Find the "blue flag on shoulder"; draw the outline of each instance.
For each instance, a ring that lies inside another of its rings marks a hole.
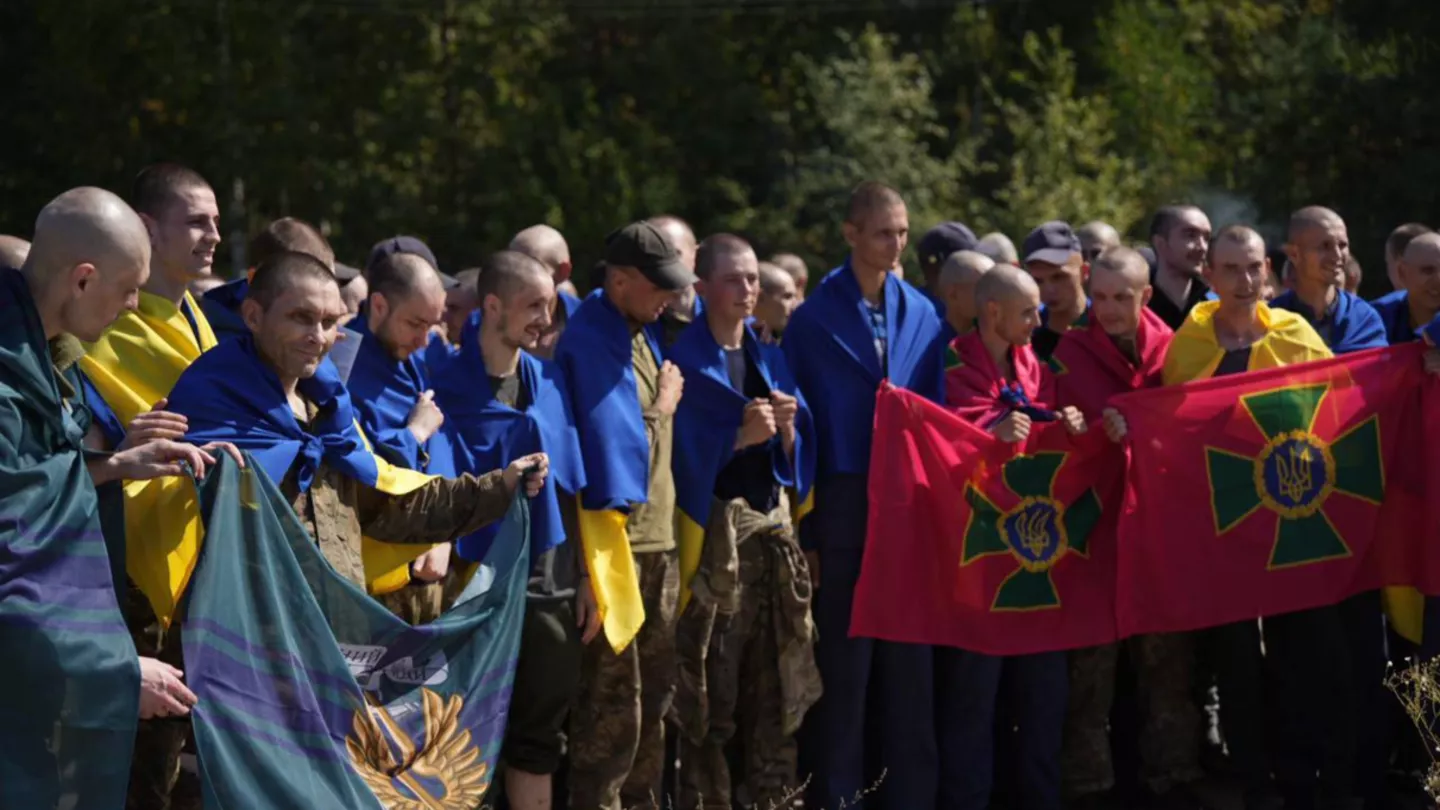
[[[191,584],[183,637],[187,683],[200,699],[192,714],[206,810],[276,806],[328,808],[477,808],[491,782],[507,716],[519,640],[528,564],[529,513],[525,497],[517,497],[488,555],[451,610],[430,625],[410,627],[332,569],[274,485],[253,462],[243,470],[224,457],[200,487],[207,537]]]

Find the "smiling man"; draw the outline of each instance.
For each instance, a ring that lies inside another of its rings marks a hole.
[[[1149,306],[1171,329],[1178,329],[1194,306],[1207,298],[1210,290],[1203,278],[1212,225],[1203,211],[1191,204],[1162,207],[1151,221],[1151,244],[1157,261],[1152,280],[1154,290]]]

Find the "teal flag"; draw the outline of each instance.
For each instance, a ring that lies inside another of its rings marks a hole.
[[[0,807],[33,810],[113,810],[124,805],[138,712],[139,672],[136,653],[119,611],[109,557],[99,521],[97,496],[81,452],[83,411],[74,413],[62,399],[43,330],[24,278],[14,270],[0,268],[0,429],[0,663]]]
[[[451,610],[430,625],[410,627],[332,569],[274,485],[253,462],[243,470],[224,457],[200,487],[206,536],[189,592],[183,635],[186,681],[199,698],[193,719],[206,810],[245,810],[260,807],[468,810],[478,807],[491,781],[503,734],[513,680],[528,570],[529,513],[525,499],[517,496],[491,550]]]

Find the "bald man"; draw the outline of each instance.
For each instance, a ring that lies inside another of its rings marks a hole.
[[[703,302],[697,297],[693,284],[683,290],[674,303],[669,307],[661,321],[662,333],[662,349],[672,345],[680,333],[703,314]],[[674,215],[665,214],[650,218],[650,222],[662,231],[680,252],[682,263],[694,273],[698,243],[694,231],[686,221]]]
[[[883,379],[937,402],[942,396],[943,362],[942,323],[929,299],[893,273],[909,240],[909,213],[901,195],[891,187],[871,180],[853,189],[841,231],[851,251],[845,262],[825,276],[788,322],[783,345],[786,361],[813,413],[816,427],[818,458],[814,511],[800,522],[801,545],[813,556],[810,571],[819,573],[813,608],[818,633],[817,658],[826,691],[806,718],[800,745],[813,769],[805,806],[832,808],[850,804],[881,765],[866,769],[866,749],[878,737],[889,773],[879,789],[886,806],[911,808],[933,806],[939,778],[931,681],[917,675],[932,671],[930,648],[849,637],[848,629],[864,546],[868,513],[867,484],[876,390]],[[867,719],[867,705],[878,709]]]
[[[760,262],[758,266],[760,286],[759,297],[754,309],[754,317],[768,329],[775,340],[780,340],[791,315],[802,299],[794,277],[780,266],[766,262]]]
[[[1346,289],[1346,268],[1350,256],[1348,234],[1344,221],[1331,209],[1315,206],[1300,209],[1292,215],[1287,232],[1286,254],[1294,269],[1289,289],[1270,302],[1272,307],[1292,311],[1302,316],[1321,336],[1334,353],[1343,354],[1387,345],[1384,325],[1374,307]]]
[[[1220,692],[1220,717],[1230,760],[1250,802],[1272,799],[1270,747],[1274,749],[1274,779],[1289,806],[1315,806],[1316,773],[1320,771],[1324,794],[1348,800],[1354,779],[1356,734],[1350,716],[1353,694],[1348,643],[1340,622],[1316,622],[1311,611],[1264,618],[1264,659],[1260,657],[1262,640],[1256,621],[1240,622],[1206,631],[1205,646],[1209,649]],[[1259,294],[1269,262],[1262,237],[1246,226],[1227,226],[1209,240],[1204,279],[1218,299],[1197,304],[1171,342],[1162,374],[1166,386],[1332,357],[1330,349],[1303,316],[1262,303]],[[1124,439],[1128,427],[1114,410],[1105,412],[1106,429],[1112,438]],[[1277,711],[1291,720],[1280,734],[1267,733],[1266,717]],[[1331,279],[1339,280],[1335,266],[1337,245],[1330,245]],[[1325,628],[1331,638],[1315,638],[1316,628]]]
[[[1056,376],[1058,404],[1077,407],[1089,423],[1101,420],[1108,401],[1116,395],[1161,385],[1164,360],[1174,333],[1148,306],[1153,293],[1148,262],[1136,251],[1123,247],[1110,247],[1091,266],[1092,317],[1088,328],[1067,332],[1055,350],[1051,364]],[[1150,800],[1163,806],[1195,805],[1188,785],[1201,776],[1199,763],[1200,715],[1189,692],[1194,665],[1193,639],[1188,633],[1139,637],[1122,642],[1135,669],[1140,700],[1141,778]],[[1070,694],[1061,772],[1065,798],[1070,803],[1097,802],[1115,787],[1110,720],[1121,645],[1112,644],[1070,653]]]
[[[952,253],[944,262],[939,271],[937,282],[937,294],[943,304],[946,323],[944,337],[947,347],[956,337],[973,331],[978,313],[975,297],[975,287],[982,276],[997,265],[992,259],[977,251],[964,250]]]
[[[569,247],[562,234],[551,226],[540,224],[522,230],[512,240],[509,249],[531,257],[542,263],[549,271],[556,286],[555,309],[548,331],[533,348],[533,353],[545,359],[553,358],[559,340],[567,324],[581,303],[570,281],[573,269]],[[694,237],[692,233],[690,237],[692,245]]]
[[[0,267],[18,268],[22,266],[31,246],[30,242],[15,236],[0,234]]]
[[[1121,245],[1120,235],[1113,226],[1102,221],[1093,221],[1082,226],[1077,232],[1082,248],[1082,254],[1087,262],[1092,262],[1100,256],[1104,251]]]
[[[551,268],[518,251],[503,251],[486,258],[476,290],[482,313],[455,360],[433,375],[437,402],[448,415],[449,425],[433,448],[440,454],[449,443],[457,471],[480,471],[507,464],[531,452],[547,453],[553,476],[531,505],[531,567],[515,682],[502,749],[506,795],[511,807],[547,810],[554,806],[552,777],[565,758],[567,718],[578,694],[583,648],[599,634],[600,618],[581,548],[574,501],[585,481],[578,440],[564,382],[558,368],[533,356],[532,351],[548,331],[556,292]],[[460,539],[456,548],[461,559],[478,560],[494,531]]]
[[[1385,327],[1388,342],[1393,345],[1409,342],[1418,339],[1418,330],[1424,327],[1440,313],[1440,234],[1429,232],[1410,238],[1397,261],[1397,278],[1401,286],[1395,294],[1386,296],[1373,304]]]
[[[1019,254],[1014,244],[1004,233],[992,232],[980,238],[977,243],[976,250],[990,258],[997,264],[1008,264],[1019,267]]]
[[[90,422],[74,364],[83,340],[94,341],[119,314],[134,308],[151,266],[150,244],[143,221],[119,197],[94,187],[69,190],[44,207],[36,223],[34,244],[20,270],[0,269],[0,304],[12,315],[0,323],[0,397],[7,403],[0,411],[0,499],[6,519],[0,538],[8,560],[0,569],[0,648],[12,678],[25,687],[0,691],[0,807],[125,807],[136,718],[183,717],[195,700],[176,669],[152,658],[139,659],[122,618],[98,512],[96,485],[182,474],[185,462],[200,476],[213,461],[212,446],[202,450],[137,430],[116,452],[87,461],[81,452]]]
[[[947,764],[941,783],[941,807],[980,810],[990,807],[994,774],[996,704],[1004,679],[1016,702],[1009,715],[1021,731],[1013,766],[1018,773],[1000,775],[1019,786],[1018,805],[1029,810],[1058,810],[1061,806],[1060,759],[1068,687],[1065,652],[1002,658],[964,650],[936,648],[935,679],[945,687],[935,692],[940,761]],[[980,277],[975,288],[979,319],[977,328],[955,340],[951,347],[960,362],[945,372],[945,404],[967,420],[1007,442],[1024,442],[1036,421],[1061,421],[1071,433],[1084,432],[1086,421],[1075,407],[1055,411],[1055,381],[1029,344],[1040,321],[1041,288],[1027,271],[999,264]]]
[[[1404,288],[1399,271],[1399,263],[1410,241],[1421,235],[1431,233],[1432,229],[1427,225],[1412,222],[1397,226],[1388,236],[1385,243],[1384,255],[1387,271],[1387,276],[1393,291],[1378,299],[1374,303],[1397,297],[1403,294]]]
[[[804,301],[808,288],[809,275],[806,263],[800,256],[792,253],[777,253],[769,259],[769,263],[779,267],[789,274],[795,283],[797,295],[797,306]]]

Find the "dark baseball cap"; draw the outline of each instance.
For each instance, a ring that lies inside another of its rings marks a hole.
[[[1024,240],[1021,255],[1024,264],[1039,261],[1057,265],[1064,265],[1070,260],[1071,256],[1081,254],[1082,250],[1080,241],[1069,224],[1062,221],[1051,221],[1043,224],[1032,231]]]
[[[955,221],[943,222],[926,232],[919,242],[918,249],[922,270],[929,271],[938,269],[950,255],[956,252],[976,249],[978,240],[973,231],[965,224]]]
[[[647,221],[638,221],[610,234],[606,239],[604,259],[607,266],[634,267],[652,283],[663,290],[680,290],[695,283],[697,279],[693,273],[681,260],[680,251],[661,230]]]
[[[334,266],[334,273],[336,278],[342,286],[360,275],[360,270],[352,266],[336,262]]]
[[[420,239],[410,236],[401,235],[382,240],[373,247],[366,264],[367,273],[382,259],[388,256],[401,253],[416,255],[427,260],[434,269],[439,270],[438,262],[432,250]]]

